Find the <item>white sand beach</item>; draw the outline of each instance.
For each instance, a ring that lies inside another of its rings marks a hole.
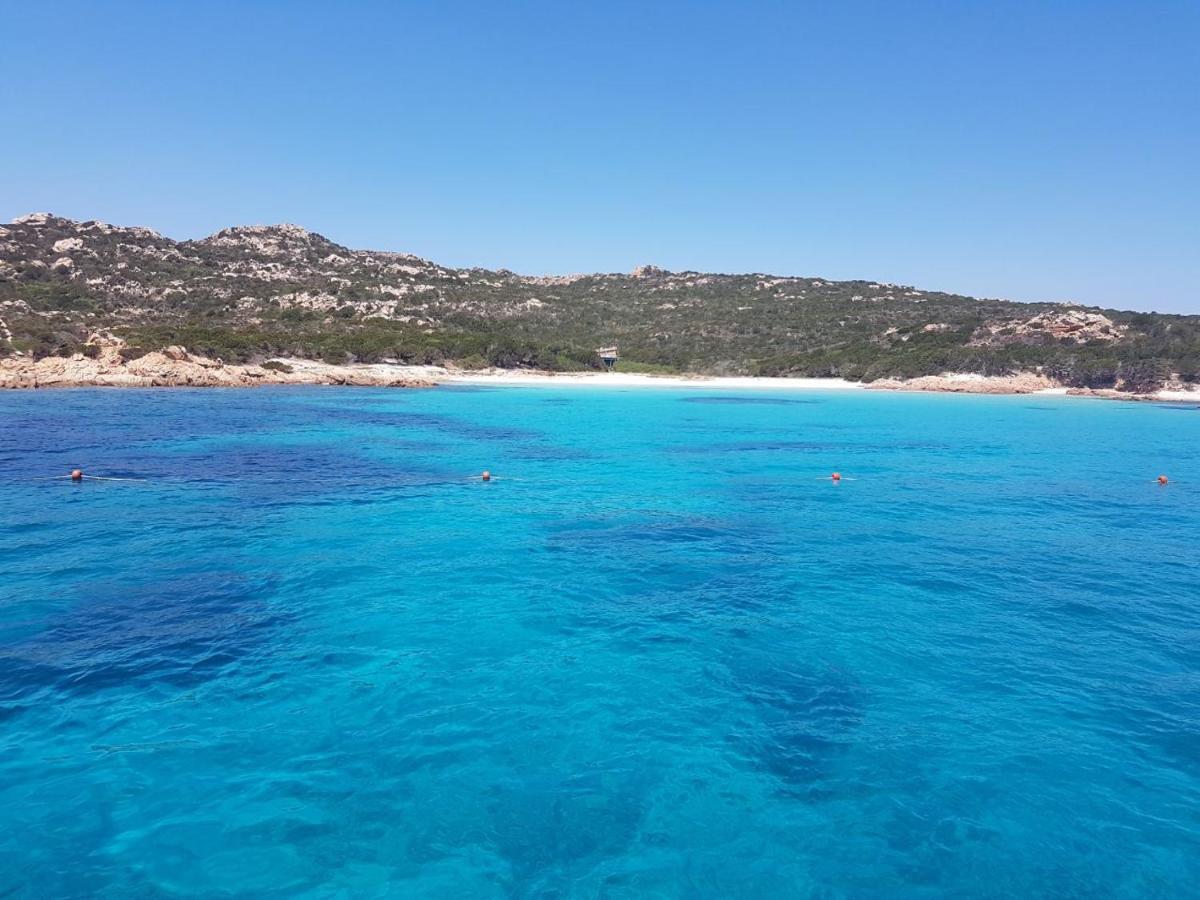
[[[947,373],[907,380],[882,380],[868,384],[833,378],[673,375],[654,375],[613,372],[561,373],[509,369],[463,370],[433,366],[403,366],[382,365],[368,368],[440,384],[472,384],[499,387],[667,388],[792,391],[875,391],[1007,395],[1073,396],[1099,399],[1148,400],[1172,402],[1200,402],[1200,390],[1167,389],[1151,394],[1133,394],[1110,390],[1072,389],[1041,375],[1026,373],[1004,376],[986,376],[970,373]],[[301,370],[304,364],[299,361],[288,361]]]
[[[866,383],[837,378],[678,375],[657,375],[614,372],[587,372],[557,373],[545,371],[505,369],[465,370],[435,366],[398,366],[383,364],[367,368],[440,384],[471,384],[504,387],[666,388],[795,391],[893,391],[1007,394],[1028,393],[1066,395],[1069,389],[1041,376],[1022,375],[989,377],[970,374],[947,374],[908,381],[888,380]],[[288,360],[288,364],[302,372],[304,361]]]
[[[494,369],[480,371],[432,370],[423,376],[442,383],[456,383],[527,387],[532,386],[616,388],[642,387],[757,390],[863,390],[863,384],[835,378],[712,377],[698,376],[651,375],[615,372],[575,373],[557,373]],[[422,371],[436,367],[420,367]]]
[[[829,391],[878,391],[938,393],[1066,395],[1107,399],[1200,402],[1200,391],[1169,389],[1152,394],[1138,395],[1109,390],[1071,389],[1044,376],[1028,372],[1004,376],[986,376],[970,373],[946,373],[907,380],[880,380],[869,384],[834,378],[674,375],[641,374],[620,372],[556,372],[522,369],[497,369],[470,370],[441,366],[386,363],[333,366],[322,362],[290,358],[276,360],[292,369],[289,380],[322,383],[379,384],[469,384],[496,387],[532,387],[617,389],[636,388],[673,388],[715,390]]]

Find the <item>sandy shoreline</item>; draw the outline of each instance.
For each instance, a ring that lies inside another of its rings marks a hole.
[[[648,375],[628,373],[559,373],[500,370],[466,371],[462,370],[442,370],[426,376],[442,384],[470,384],[494,386],[535,387],[627,388],[634,387],[712,389],[773,390],[864,390],[864,385],[842,379],[825,378],[794,379],[758,377],[719,377]]]
[[[120,357],[118,345],[105,346],[94,357],[82,356],[36,360],[11,357],[0,360],[0,389],[36,389],[52,387],[237,387],[290,384],[390,387],[429,387],[456,384],[504,387],[602,388],[611,389],[643,388],[763,391],[895,391],[901,392],[1078,396],[1109,399],[1200,403],[1200,391],[1177,386],[1151,394],[1133,394],[1110,390],[1071,389],[1033,372],[1001,377],[951,373],[905,380],[883,380],[867,384],[836,378],[729,377],[693,375],[655,375],[614,372],[553,373],[544,371],[499,369],[469,370],[438,366],[415,366],[388,363],[337,365],[312,360],[276,359],[261,365],[230,364],[190,354],[184,348],[172,347],[127,361]]]
[[[922,393],[957,393],[964,394],[1065,396],[1128,400],[1200,402],[1200,390],[1165,390],[1150,394],[1135,394],[1117,391],[1070,388],[1039,375],[1027,373],[1010,376],[985,376],[967,373],[950,373],[905,381],[883,380],[869,384],[837,378],[806,378],[684,375],[648,375],[616,372],[563,373],[496,369],[473,371],[427,366],[423,367],[399,367],[419,377],[441,384],[469,384],[500,387],[528,387],[659,388],[797,391],[880,391]]]

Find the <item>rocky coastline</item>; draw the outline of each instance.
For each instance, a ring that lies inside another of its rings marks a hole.
[[[1069,387],[1040,373],[1022,372],[1004,376],[989,376],[967,373],[947,373],[904,380],[889,379],[873,382],[865,387],[871,390],[1004,395],[1021,394],[1055,394],[1067,396],[1132,401],[1168,401],[1200,403],[1200,390],[1197,385],[1174,381],[1155,392],[1146,392],[1078,387]]]
[[[97,342],[87,345],[93,355],[77,354],[67,357],[47,357],[36,360],[26,356],[13,356],[0,359],[0,389],[19,389],[69,387],[240,387],[295,384],[388,387],[432,387],[435,382],[393,367],[375,366],[343,366],[306,361],[302,369],[295,369],[285,363],[266,363],[262,365],[233,364],[189,353],[184,347],[173,346],[129,359],[122,355],[125,346],[119,341]]]
[[[883,391],[1006,395],[1017,394],[1048,394],[1134,401],[1200,402],[1200,389],[1191,384],[1171,384],[1156,393],[1139,393],[1110,389],[1070,388],[1040,373],[1028,372],[999,376],[953,373],[907,379],[886,379],[866,384],[833,379],[778,378],[712,378],[701,375],[649,376],[591,373],[559,373],[537,370],[505,370],[465,371],[450,367],[389,364],[355,364],[339,365],[305,359],[267,360],[260,364],[236,364],[195,354],[178,345],[131,357],[123,341],[110,335],[95,335],[84,352],[67,357],[8,356],[0,359],[0,389],[31,389],[81,387],[245,387],[275,385],[325,385],[414,388],[466,381],[503,385],[559,385],[576,384],[666,387],[678,386],[734,388],[823,389],[838,387]]]
[[[1024,372],[1011,375],[997,376],[987,376],[965,373],[950,373],[906,379],[884,379],[870,383],[867,389],[878,390],[983,394],[1025,394],[1051,391],[1066,392],[1065,387],[1058,382],[1038,373]]]

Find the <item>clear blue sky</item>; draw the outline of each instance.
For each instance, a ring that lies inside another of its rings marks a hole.
[[[201,236],[231,224],[293,221],[350,246],[413,252],[448,264],[505,267],[528,273],[623,271],[646,262],[670,268],[868,278],[1012,299],[1066,299],[1118,307],[1200,312],[1200,3],[1029,2],[593,3],[19,2],[0,0],[0,219],[35,210],[151,227],[177,238]]]

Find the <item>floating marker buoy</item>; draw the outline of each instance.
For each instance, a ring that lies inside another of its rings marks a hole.
[[[1168,485],[1169,481],[1168,477],[1165,475],[1158,475],[1157,482],[1160,486],[1164,486]]]
[[[481,475],[481,480],[486,482],[491,480],[490,471],[484,470]]]
[[[842,477],[839,472],[834,471],[831,476],[831,480],[835,482],[840,482]]]
[[[72,481],[78,482],[83,480],[83,471],[79,469],[75,469],[70,472],[70,477]]]

